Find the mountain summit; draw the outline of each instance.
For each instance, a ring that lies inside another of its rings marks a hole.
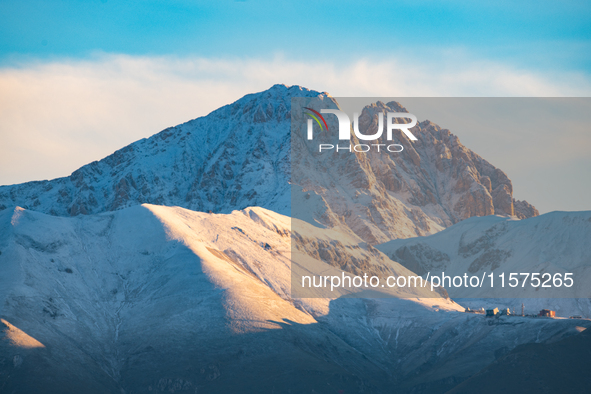
[[[290,138],[291,98],[306,97],[318,99],[328,107],[337,108],[338,103],[326,93],[321,93],[298,86],[275,85],[266,91],[248,95],[203,117],[192,120],[126,146],[100,161],[95,161],[75,171],[68,177],[0,187],[0,210],[17,206],[57,216],[72,216],[112,211],[145,203],[181,207],[204,212],[226,213],[251,206],[257,206],[290,216],[290,183],[291,175]],[[496,214],[513,215],[523,218],[537,216],[537,210],[525,201],[515,201],[512,197],[512,184],[506,174],[461,144],[457,136],[427,120],[412,129],[419,141],[405,144],[405,150],[401,154],[386,155],[358,153],[348,155],[345,173],[337,174],[330,169],[325,172],[326,177],[307,177],[317,179],[316,185],[307,184],[307,189],[322,196],[325,202],[324,223],[330,226],[344,223],[358,235],[372,243],[434,233],[468,217]],[[398,103],[378,103],[365,107],[360,118],[361,127],[367,127],[376,122],[378,113],[388,111],[407,111]],[[330,190],[344,191],[345,198],[333,199]],[[331,161],[345,159],[327,155]],[[294,181],[303,175],[295,174]]]

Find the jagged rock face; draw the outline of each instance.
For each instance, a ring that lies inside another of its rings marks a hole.
[[[374,244],[397,238],[406,238],[431,234],[469,217],[493,215],[515,215],[511,182],[506,174],[461,144],[457,136],[429,121],[423,121],[410,130],[419,140],[412,142],[399,130],[394,131],[394,141],[403,145],[404,149],[401,153],[378,152],[374,150],[367,152],[332,151],[323,153],[313,152],[303,139],[292,145],[292,181],[305,189],[322,197],[322,203],[316,206],[309,202],[310,209],[322,212],[320,222],[329,226],[346,225],[367,242]],[[359,129],[366,134],[372,134],[378,127],[378,115],[382,112],[385,120],[387,112],[409,112],[397,102],[384,103],[378,102],[364,108],[359,118]],[[537,215],[537,211],[530,204],[519,202],[519,215],[523,218]],[[345,145],[334,136],[329,137],[320,133],[318,142]],[[318,106],[331,108],[330,98],[323,98]],[[292,130],[295,138],[306,135],[304,129]],[[382,138],[373,143],[389,144],[384,133]],[[351,145],[360,143],[356,136],[352,134]],[[295,113],[295,108],[292,112],[292,120],[304,115]],[[328,127],[333,130],[338,128],[336,121]],[[307,172],[307,168],[314,169],[314,174]],[[298,124],[305,125],[303,118]]]
[[[395,177],[400,180],[399,191],[410,193],[409,203],[418,206],[426,206],[432,204],[442,205],[449,218],[442,218],[444,222],[448,220],[454,223],[472,216],[484,216],[493,214],[514,215],[512,199],[512,184],[506,174],[469,149],[462,145],[457,136],[429,121],[424,121],[413,129],[418,140],[404,144],[405,150],[399,156],[390,156],[395,159],[382,171],[390,177]],[[377,128],[377,114],[389,112],[409,112],[398,103],[392,102],[387,104],[379,103],[367,108],[363,113],[361,122],[368,124],[373,123]],[[398,139],[405,142],[409,139],[398,131]],[[408,180],[409,176],[417,185]],[[378,181],[383,178],[378,176]]]
[[[70,177],[0,187],[0,210],[16,205],[57,216],[76,216],[116,210],[144,203],[183,207],[198,211],[229,212],[251,206],[258,206],[289,215],[291,211],[290,181],[291,173],[290,142],[291,98],[296,97],[314,97],[325,103],[327,107],[335,108],[339,105],[325,93],[320,93],[297,86],[276,85],[264,92],[249,95],[208,115],[165,130],[149,138],[138,141],[99,161],[93,162],[77,170]],[[419,124],[414,130],[419,140],[411,143],[400,133],[394,137],[404,142],[405,150],[400,154],[356,154],[328,156],[333,163],[319,163],[329,169],[336,159],[342,165],[338,173],[330,173],[330,181],[308,174],[294,174],[294,180],[315,179],[316,185],[307,184],[307,188],[318,193],[324,189],[324,210],[318,219],[329,225],[345,225],[370,243],[380,243],[391,239],[431,234],[469,217],[495,214],[514,215],[511,182],[504,173],[461,144],[456,136],[427,121]],[[407,111],[397,103],[377,103],[365,109],[360,118],[360,128],[364,130],[376,123],[378,111]],[[534,208],[525,202],[519,202],[518,217],[529,217],[538,213]],[[351,198],[336,195],[334,190],[345,190]],[[319,169],[311,167],[309,173]]]

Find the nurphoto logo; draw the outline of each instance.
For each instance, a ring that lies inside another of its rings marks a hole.
[[[320,112],[308,107],[304,107],[311,119],[307,119],[307,140],[313,140],[314,136],[314,120],[321,131],[329,131],[328,125],[322,114],[332,114],[337,117],[339,130],[339,140],[351,140],[351,122],[349,116],[344,112],[340,110],[330,109],[321,109]],[[393,130],[399,130],[407,136],[412,141],[418,140],[409,129],[413,127],[417,124],[417,120],[416,116],[409,113],[399,112],[388,112],[386,118],[386,141],[392,141]],[[380,143],[368,144],[364,143],[353,145],[343,146],[331,144],[319,144],[319,152],[334,150],[338,151],[343,151],[368,152],[373,149],[379,152],[384,150],[395,153],[403,151],[403,146],[399,144],[386,144]],[[353,131],[358,140],[363,141],[376,141],[382,137],[384,130],[384,113],[378,113],[378,130],[371,134],[364,134],[359,129],[359,113],[353,113]],[[401,118],[410,119],[411,123],[393,123],[396,118]]]

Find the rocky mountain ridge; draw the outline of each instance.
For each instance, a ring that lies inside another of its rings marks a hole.
[[[337,132],[321,132],[311,141],[306,138],[304,105],[318,109],[335,109],[339,104],[327,97],[308,99],[292,111],[292,183],[302,187],[307,201],[302,201],[297,192],[292,194],[292,217],[305,217],[310,210],[316,214],[313,220],[330,227],[348,227],[367,242],[375,244],[398,238],[407,238],[431,234],[469,217],[497,214],[522,218],[537,216],[539,211],[525,201],[515,201],[512,196],[513,190],[512,183],[504,172],[461,144],[457,136],[429,121],[420,122],[410,130],[418,139],[412,142],[399,130],[393,131],[393,141],[388,141],[385,133],[371,144],[385,146],[396,141],[404,147],[403,152],[395,153],[373,150],[366,152],[331,149],[327,152],[319,152],[319,144],[348,147],[348,143],[338,139]],[[379,101],[362,108],[358,127],[368,135],[377,129],[380,114],[385,120],[388,112],[409,113],[400,103]],[[328,129],[338,130],[337,117],[327,117]],[[362,142],[352,133],[350,145],[357,146]]]
[[[289,216],[291,207],[290,182],[292,175],[290,152],[291,98],[306,97],[318,100],[326,107],[337,108],[339,104],[328,95],[296,86],[276,85],[266,91],[246,96],[205,116],[165,130],[149,138],[135,142],[105,158],[82,167],[68,177],[0,187],[0,210],[18,206],[58,216],[72,216],[112,211],[144,203],[183,207],[197,211],[225,213],[257,205]],[[329,212],[324,221],[328,225],[344,224],[371,243],[378,243],[393,239],[434,233],[468,217],[497,214],[525,217],[536,216],[537,210],[526,202],[515,202],[512,197],[512,185],[507,175],[462,145],[455,135],[426,120],[413,129],[420,139],[414,143],[405,145],[405,150],[398,156],[353,154],[346,159],[348,171],[353,174],[353,183],[346,173],[328,180],[303,174],[320,182],[307,188],[315,192],[333,189],[335,178],[341,191],[345,191],[347,201],[324,199]],[[407,111],[397,103],[378,103],[364,109],[360,122],[362,128],[372,126],[378,111],[395,110]]]

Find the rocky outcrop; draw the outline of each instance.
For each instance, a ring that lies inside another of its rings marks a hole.
[[[324,212],[321,222],[329,226],[337,226],[344,223],[367,242],[377,243],[396,238],[406,238],[431,234],[467,218],[476,216],[499,215],[511,216],[515,214],[512,195],[513,189],[511,181],[504,172],[461,144],[457,136],[429,121],[423,121],[410,130],[419,140],[411,142],[401,131],[394,131],[394,140],[404,146],[404,150],[398,154],[386,154],[374,150],[367,152],[331,152],[322,154],[311,154],[312,149],[303,138],[301,142],[292,146],[292,181],[321,196],[323,203],[318,206],[306,205],[303,209]],[[359,118],[359,129],[368,132],[377,129],[380,113],[386,118],[386,112],[409,112],[398,102],[378,102],[364,108]],[[334,134],[332,139],[320,135],[321,143],[341,144]],[[292,107],[292,116],[298,124],[305,125],[303,115],[296,113]],[[537,216],[537,210],[523,210],[519,213],[524,217]],[[321,108],[331,107],[331,103],[324,99],[314,103]],[[306,135],[304,129],[291,130],[295,137]],[[384,133],[383,137],[374,143],[388,144]],[[351,145],[360,144],[359,140],[353,135]],[[329,121],[329,129],[335,129],[339,126]],[[314,168],[315,172],[312,176],[305,168]],[[291,214],[298,217],[300,212],[296,209]],[[297,122],[298,116],[302,116],[302,120]]]
[[[531,204],[524,200],[522,201],[513,199],[514,211],[514,215],[521,219],[532,217],[539,216],[538,210]]]

